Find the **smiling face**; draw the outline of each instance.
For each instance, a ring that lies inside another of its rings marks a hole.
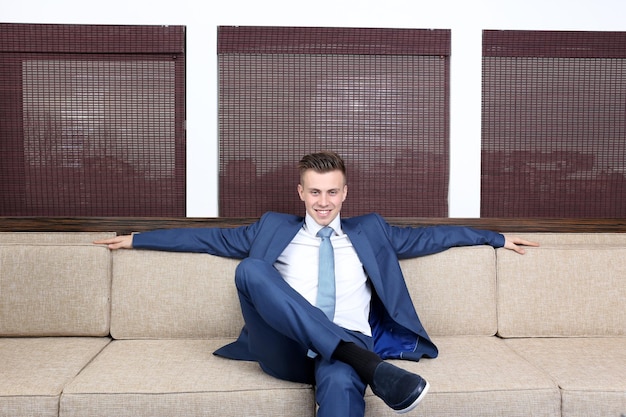
[[[300,198],[305,204],[306,211],[320,226],[328,226],[339,214],[341,210],[342,204],[347,195],[347,186],[344,175],[339,169],[321,173],[311,169],[309,169],[302,173],[298,191]]]

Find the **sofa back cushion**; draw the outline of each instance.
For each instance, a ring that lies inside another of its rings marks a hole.
[[[0,232],[0,244],[11,243],[16,243],[27,244],[25,243],[40,244],[91,244],[96,240],[98,240],[116,236],[115,232]]]
[[[626,233],[582,232],[573,232],[567,233],[561,232],[557,233],[551,232],[539,232],[527,233],[513,232],[514,235],[532,241],[539,242],[542,247],[549,247],[578,246],[584,245],[591,246],[599,245],[604,246],[609,246],[626,247]]]
[[[238,261],[205,254],[164,252],[139,250],[122,250],[113,252],[112,306],[111,319],[111,336],[117,339],[196,338],[213,338],[236,337],[243,326],[243,322],[234,281],[234,274]]]
[[[467,247],[453,248],[441,253],[413,259],[402,260],[401,265],[409,291],[421,321],[431,336],[462,335],[494,335],[497,329],[495,250],[488,246]]]
[[[626,336],[626,246],[613,244],[579,244],[564,240],[560,246],[550,244],[537,248],[529,248],[525,256],[520,256],[510,251],[497,249],[498,268],[498,306],[499,334],[503,337],[543,337]]]
[[[113,252],[113,268],[111,334],[115,339],[210,338],[236,338],[244,324],[234,282],[235,269],[239,261],[203,254],[134,250]],[[454,248],[443,253],[420,258],[400,261],[408,287],[423,324],[431,335],[493,335],[496,331],[495,274],[495,251],[490,247]]]
[[[0,243],[0,335],[28,337],[41,336],[105,336],[109,334],[110,290],[110,253],[108,249],[90,244],[74,244]]]

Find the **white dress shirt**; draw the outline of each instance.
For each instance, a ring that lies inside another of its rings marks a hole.
[[[364,268],[357,255],[349,238],[341,229],[340,217],[338,215],[329,226],[336,232],[331,238],[335,260],[336,300],[334,323],[346,329],[360,332],[371,337],[371,329],[368,321],[370,309],[371,291]],[[288,284],[314,306],[317,299],[319,250],[321,239],[315,235],[323,227],[318,224],[307,214],[305,220],[305,224],[279,257],[274,265]]]

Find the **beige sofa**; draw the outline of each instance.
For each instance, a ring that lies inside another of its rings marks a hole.
[[[278,380],[264,374],[255,363],[233,361],[214,356],[212,351],[237,337],[243,323],[233,282],[237,261],[208,255],[141,251],[112,251],[90,243],[95,239],[112,233],[84,232],[0,233],[0,416],[52,416],[75,417],[108,416],[315,416],[313,387]],[[508,416],[620,417],[626,415],[626,233],[544,233],[523,235],[543,243],[523,256],[505,250],[486,247],[455,248],[440,254],[401,262],[415,304],[425,326],[441,350],[439,358],[417,362],[395,361],[400,365],[423,375],[431,384],[431,392],[411,415],[420,416]],[[367,417],[396,415],[368,390]]]

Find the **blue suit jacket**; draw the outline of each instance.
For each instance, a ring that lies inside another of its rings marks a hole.
[[[376,352],[383,358],[397,358],[417,360],[422,357],[437,357],[438,351],[421,324],[408,292],[398,260],[436,253],[455,246],[479,245],[486,244],[496,247],[504,246],[504,237],[499,233],[456,226],[441,226],[414,228],[389,226],[377,213],[342,220],[342,230],[348,235],[371,282],[373,293],[370,319]],[[198,228],[154,231],[136,234],[133,240],[134,248],[189,252],[202,252],[220,256],[242,259],[248,257],[262,259],[272,265],[302,227],[304,222],[304,217],[270,212],[265,214],[254,224],[237,228]],[[245,328],[238,342],[220,350],[220,354],[238,359],[253,359],[246,356],[247,347],[242,346],[246,339]]]

